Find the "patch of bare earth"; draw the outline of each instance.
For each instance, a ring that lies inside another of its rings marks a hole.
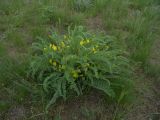
[[[104,27],[103,21],[101,17],[102,16],[98,16],[94,17],[91,17],[87,19],[86,20],[86,27],[90,30],[94,32],[101,31],[101,32],[105,32]]]
[[[115,107],[116,106],[107,104],[105,100],[103,95],[102,95],[96,91],[94,91],[90,93],[90,94],[82,96],[83,97],[78,97],[71,100],[66,101],[59,104],[57,106],[51,113],[53,117],[57,115],[57,113],[60,113],[60,115],[62,118],[62,120],[112,120],[114,112]]]
[[[160,120],[158,119],[152,119],[154,115],[155,114],[159,112],[158,105],[159,107],[159,100],[158,102],[156,92],[159,92],[157,91],[155,91],[155,87],[153,79],[146,76],[145,76],[143,72],[139,71],[138,70],[137,79],[135,82],[136,95],[136,99],[133,101],[135,101],[131,108],[127,113],[125,120]]]
[[[10,108],[9,110],[7,116],[6,114],[6,119],[9,120],[21,120],[25,119],[26,115],[26,109],[22,106],[16,106],[18,107]]]
[[[160,91],[160,75],[151,77],[149,77],[142,72],[143,71],[138,71],[136,84],[137,98],[136,102],[134,103],[132,108],[128,113],[126,119],[127,120],[160,120]],[[153,65],[153,69],[157,70],[159,69],[156,69],[160,67],[160,40],[157,40],[153,45],[152,50],[151,48],[151,52],[150,61],[149,62],[152,67]]]

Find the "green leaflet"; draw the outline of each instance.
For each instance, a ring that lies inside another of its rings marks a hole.
[[[58,91],[56,91],[53,96],[52,98],[47,105],[45,109],[46,112],[48,112],[49,107],[56,102],[56,101],[59,96],[59,95]]]
[[[43,88],[45,92],[49,92],[48,89],[49,82],[47,82],[51,79],[55,79],[53,78],[57,75],[54,74],[49,75],[51,76],[46,77],[43,83]]]
[[[110,86],[110,82],[107,80],[94,80],[92,84],[88,84],[91,86],[94,88],[95,88],[102,91],[107,94],[107,95],[111,97],[115,97],[115,93],[114,92]]]

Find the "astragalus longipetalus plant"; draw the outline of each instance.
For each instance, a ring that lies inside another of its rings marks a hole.
[[[129,76],[130,72],[129,61],[125,56],[125,52],[116,45],[115,38],[110,36],[102,35],[94,35],[84,30],[85,29],[81,26],[73,28],[73,30],[69,29],[67,34],[63,35],[60,35],[56,33],[51,34],[47,39],[40,39],[40,42],[33,44],[33,53],[30,69],[30,74],[35,80],[37,82],[42,85],[42,88],[47,96],[49,96],[50,100],[47,105],[46,109],[48,109],[50,105],[56,102],[57,98],[61,97],[67,99],[71,93],[75,93],[78,95],[82,95],[86,88],[94,88],[98,90],[102,91],[108,96],[114,98],[118,96],[128,85],[130,80]]]

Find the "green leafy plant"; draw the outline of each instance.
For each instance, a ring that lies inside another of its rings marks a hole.
[[[44,39],[40,38],[40,42],[33,44],[33,52],[34,54],[31,63],[30,71],[30,75],[36,80],[38,84],[41,84],[43,89],[47,96],[51,99],[46,108],[48,109],[50,105],[56,102],[57,98],[62,97],[66,100],[71,93],[75,93],[78,95],[82,95],[86,88],[91,87],[103,91],[107,95],[112,98],[116,98],[120,94],[122,90],[126,89],[129,83],[129,73],[130,75],[129,61],[125,56],[124,58],[125,52],[118,48],[115,41],[115,38],[113,37],[102,35],[93,35],[83,29],[82,25],[78,27],[75,27],[72,31],[69,27],[68,34],[64,35],[59,35],[56,33],[51,34],[48,39]]]

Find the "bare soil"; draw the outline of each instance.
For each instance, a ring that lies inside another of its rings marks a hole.
[[[138,78],[137,80],[136,83],[137,96],[137,100],[133,105],[132,109],[128,112],[126,119],[127,120],[160,120],[160,91],[160,74],[156,75],[156,73],[151,76],[153,77],[150,77],[145,74],[141,71],[137,71],[138,74],[136,75]],[[152,69],[158,70],[160,67],[160,40],[156,40],[153,45],[151,51],[149,62],[150,66],[154,67]],[[140,77],[141,77],[140,80],[139,77]]]

